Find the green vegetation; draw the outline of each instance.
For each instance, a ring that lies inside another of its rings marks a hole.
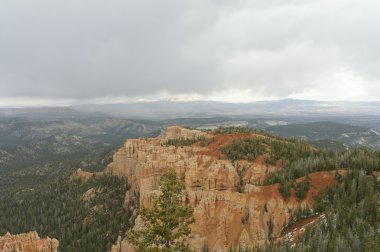
[[[79,167],[92,172],[101,171],[112,161],[112,157],[116,149],[113,145],[107,148],[103,148],[80,157],[76,155],[67,155],[65,158],[52,160],[53,159],[42,159],[35,163],[31,161],[23,166],[14,165],[0,167],[0,195],[3,190],[11,189],[16,190],[21,190],[25,188],[31,188],[43,184],[48,183],[53,180],[54,180],[60,176],[72,174]]]
[[[300,183],[296,183],[295,187],[296,197],[300,200],[304,199],[305,198],[308,191],[310,187],[311,182],[309,177],[308,174],[306,174],[305,179],[301,182]]]
[[[380,225],[380,212],[379,205],[380,182],[375,177],[366,175],[366,170],[349,169],[348,175],[340,177],[340,183],[319,196],[315,204],[314,211],[325,213],[327,219],[314,228],[307,231],[304,237],[298,241],[295,247],[291,251],[378,251],[380,244],[380,235],[379,231]],[[280,250],[289,251],[284,245]]]
[[[217,134],[249,134],[254,133],[265,134],[265,132],[261,130],[258,130],[246,127],[221,127],[212,131],[216,133]]]
[[[241,193],[244,191],[244,182],[243,180],[244,174],[247,168],[247,166],[240,167],[239,163],[237,162],[233,162],[233,165],[235,168],[239,177],[239,184],[237,186],[237,190],[240,194]]]
[[[334,140],[328,139],[321,139],[323,140],[308,141],[309,143],[317,148],[322,149],[329,150],[344,151],[348,149],[348,146],[342,142]]]
[[[140,210],[140,214],[145,226],[142,230],[131,230],[128,235],[129,239],[138,247],[140,251],[190,251],[184,239],[190,234],[191,230],[189,226],[194,220],[192,216],[193,210],[191,207],[182,205],[183,192],[184,186],[177,178],[174,170],[170,170],[161,176],[159,184],[161,193],[153,202],[153,206],[150,208],[143,208]]]
[[[348,173],[344,176],[336,175],[338,185],[329,189],[317,197],[315,204],[314,209],[307,208],[293,214],[290,222],[287,227],[292,226],[300,220],[319,213],[323,213],[326,218],[321,220],[317,226],[306,229],[305,235],[299,238],[292,247],[290,243],[273,244],[269,242],[265,248],[242,249],[238,247],[230,251],[259,252],[290,252],[288,251],[301,252],[350,251],[358,251],[375,252],[379,251],[380,243],[380,210],[379,206],[380,198],[380,180],[372,175],[367,175],[368,171],[364,169],[348,168]],[[268,231],[270,234],[272,224],[268,223]],[[285,227],[282,234],[285,234],[287,229]]]
[[[51,183],[38,186],[34,188],[21,190],[16,192],[11,190],[2,192],[0,196],[0,235],[8,231],[16,234],[36,230],[42,237],[47,236],[57,238],[60,243],[60,251],[106,251],[116,240],[119,235],[123,235],[130,228],[131,218],[131,213],[127,211],[123,208],[124,196],[129,187],[126,180],[115,177],[105,176],[90,179],[88,182],[84,183],[78,180],[73,181],[65,176]],[[84,199],[83,194],[91,189],[93,192],[89,194],[88,199]]]
[[[315,148],[303,141],[299,141],[295,140],[291,141],[282,139],[277,139],[267,138],[263,141],[266,145],[270,146],[270,151],[266,160],[266,163],[274,165],[278,160],[282,160],[288,162],[292,162],[297,160],[301,158],[305,158],[318,152]]]
[[[349,147],[351,148],[365,146],[375,148],[379,148],[380,136],[369,128],[356,126],[334,122],[325,121],[317,122],[299,124],[280,125],[268,127],[266,131],[286,137],[295,137],[310,141],[316,146],[321,148],[337,150],[343,150]]]
[[[291,194],[292,187],[295,191],[296,196],[298,200],[303,200],[306,196],[311,184],[310,178],[309,178],[308,174],[306,174],[305,179],[302,181],[298,183],[295,181],[290,182],[285,180],[282,176],[279,182],[280,183],[279,190],[279,191],[285,199],[289,198]]]
[[[265,155],[265,159],[266,163],[272,165],[276,163],[276,161],[281,160],[291,162],[295,161],[301,158],[305,158],[310,156],[319,152],[315,148],[303,141],[296,140],[286,139],[279,137],[270,137],[266,135],[263,135],[255,137],[233,140],[230,144],[220,149],[226,157],[232,160],[238,160],[242,159],[244,160],[253,161],[257,156],[261,155]]]
[[[225,156],[226,155],[229,159],[236,161],[236,160],[240,160],[242,159],[251,161],[255,160],[257,156],[262,154],[265,153],[265,147],[263,143],[264,142],[259,139],[253,138],[250,138],[246,139],[241,139],[232,141],[232,143],[222,148],[221,149],[221,150]]]
[[[268,222],[268,237],[271,243],[273,240],[274,224],[272,220],[271,218]]]
[[[282,159],[283,167],[281,170],[274,173],[269,173],[263,184],[268,185],[280,182],[279,191],[286,198],[290,197],[291,188],[294,188],[298,199],[301,200],[305,197],[310,185],[310,184],[307,175],[311,172],[333,170],[343,168],[365,169],[369,175],[373,171],[380,169],[380,151],[374,151],[367,148],[360,148],[353,150],[338,152],[317,149],[303,141],[272,136],[271,138],[267,134],[259,132],[261,136],[236,140],[221,149],[225,156],[232,160],[238,160],[242,159],[250,161],[255,160],[258,155],[264,155],[266,163],[272,165]],[[234,127],[236,128],[227,128],[218,130],[226,134],[243,133],[254,133],[258,131],[244,128]],[[305,181],[297,184],[295,180],[304,176],[307,177]]]
[[[319,195],[313,209],[306,209],[296,213],[290,224],[318,213],[324,213],[327,221],[322,221],[314,228],[307,230],[305,236],[300,239],[292,249],[289,244],[276,245],[270,244],[264,249],[245,250],[240,248],[231,251],[371,251],[377,251],[380,246],[380,210],[379,206],[380,198],[380,180],[372,174],[380,169],[380,151],[376,151],[365,148],[350,150],[339,151],[317,150],[304,142],[295,140],[287,140],[276,137],[271,139],[263,138],[236,140],[221,150],[225,155],[233,160],[241,159],[252,160],[258,155],[264,155],[268,158],[266,163],[273,163],[281,159],[283,163],[283,168],[277,172],[269,174],[263,184],[267,185],[279,183],[279,190],[285,198],[289,198],[292,187],[295,191],[298,200],[304,199],[311,185],[308,174],[312,172],[333,170],[345,168],[348,174],[344,176],[336,172],[336,178],[338,185]],[[235,133],[248,132],[240,129],[223,130],[228,133]],[[302,182],[296,183],[296,179],[303,177],[306,176]],[[268,232],[271,232],[270,222]]]
[[[290,197],[291,193],[291,186],[290,186],[288,181],[285,181],[285,179],[281,178],[280,182],[279,191],[285,199],[288,199]]]
[[[40,113],[27,113],[20,115],[0,117],[0,193],[3,188],[15,188],[30,187],[53,180],[59,176],[70,173],[80,167],[90,171],[102,169],[106,164],[98,161],[103,154],[122,145],[127,138],[136,138],[146,136],[156,136],[162,127],[161,123],[145,121],[138,121],[106,117],[94,114],[79,114],[72,111],[65,112],[57,111],[53,113],[42,111]]]
[[[265,186],[276,183],[280,183],[284,180],[289,181],[293,181],[298,178],[305,176],[309,173],[319,171],[327,171],[345,168],[356,169],[364,169],[368,175],[372,173],[372,171],[376,171],[380,170],[380,151],[374,151],[367,148],[359,148],[354,150],[341,152],[325,151],[319,151],[311,153],[309,156],[301,157],[297,160],[290,162],[286,161],[282,169],[278,172],[269,174],[264,182]]]
[[[272,248],[276,251],[378,251],[380,244],[379,240],[380,216],[380,210],[379,206],[380,198],[380,180],[371,174],[375,169],[378,171],[379,152],[365,149],[358,149],[346,155],[334,155],[329,158],[340,161],[337,166],[343,163],[349,164],[347,167],[348,174],[344,176],[336,174],[337,186],[330,189],[323,193],[317,198],[314,209],[307,211],[302,217],[308,214],[312,215],[318,212],[324,212],[327,218],[326,222],[321,222],[316,228],[310,229],[302,239],[298,241],[295,248],[291,249],[286,244],[281,247]],[[304,196],[301,190],[297,196]],[[303,185],[298,188],[302,189]],[[326,164],[331,162],[323,162]]]
[[[177,147],[190,146],[198,141],[194,138],[179,138],[177,139],[168,139],[166,145],[172,145]]]
[[[186,146],[190,146],[197,142],[201,142],[201,146],[205,146],[209,144],[212,140],[213,139],[207,138],[204,136],[199,136],[201,137],[193,138],[185,138],[169,139],[167,140],[166,145],[168,146],[173,145],[171,146],[181,147]]]
[[[282,125],[272,126],[267,129],[270,132],[281,135],[286,137],[299,136],[305,136],[309,139],[314,140],[334,138],[338,138],[341,134],[355,132],[365,132],[369,130],[368,128],[356,126],[334,122],[324,121],[320,122],[316,122],[301,124],[296,124]]]

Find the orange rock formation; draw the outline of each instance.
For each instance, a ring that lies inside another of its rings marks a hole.
[[[243,246],[250,247],[263,245],[268,239],[270,222],[274,224],[273,237],[280,237],[283,225],[288,221],[291,215],[302,207],[312,206],[314,196],[321,190],[335,183],[334,176],[335,172],[322,172],[310,174],[313,189],[309,191],[305,200],[298,202],[293,191],[291,197],[286,201],[278,191],[278,184],[267,186],[257,186],[257,182],[262,181],[267,171],[273,172],[281,168],[281,162],[277,162],[277,166],[268,166],[264,164],[261,156],[255,162],[240,161],[238,165],[229,160],[224,158],[219,149],[236,138],[257,137],[263,136],[255,134],[235,134],[213,135],[201,131],[191,130],[176,126],[171,126],[158,138],[127,140],[123,147],[114,155],[112,163],[106,168],[106,172],[119,176],[127,176],[132,190],[140,194],[140,206],[149,206],[153,195],[157,193],[159,179],[165,170],[172,168],[177,172],[179,178],[184,182],[188,196],[186,202],[194,207],[194,214],[195,222],[192,226],[192,233],[189,239],[189,243],[194,250],[201,251],[206,242],[211,251],[225,251],[231,246]],[[203,136],[212,140],[210,144],[203,146],[199,143],[184,147],[166,146],[167,139],[184,138],[195,138]],[[127,251],[125,242],[121,242],[118,251]],[[242,167],[245,168],[241,179],[236,171]],[[244,188],[239,188],[242,179]]]
[[[37,232],[33,231],[34,232],[22,233],[24,234],[11,235],[10,233],[6,233],[4,236],[0,236],[0,252],[57,252],[58,247],[59,243],[58,240],[49,238],[49,237],[42,239],[38,236]]]

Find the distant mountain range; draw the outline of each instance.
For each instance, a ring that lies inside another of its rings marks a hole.
[[[365,127],[353,126],[351,125],[333,122],[314,122],[312,123],[300,124],[278,125],[269,127],[266,129],[268,132],[287,137],[295,137],[309,141],[320,147],[330,147],[339,148],[343,146],[350,147],[360,147],[364,146],[374,148],[380,148],[380,133],[372,129]]]
[[[86,118],[96,116],[108,116],[128,118],[153,119],[171,119],[181,117],[206,117],[227,116],[231,117],[246,116],[255,116],[276,117],[281,116],[302,117],[323,117],[346,116],[357,116],[370,115],[380,116],[380,102],[337,102],[289,99],[264,101],[249,103],[230,103],[207,101],[177,102],[171,101],[137,102],[131,103],[109,104],[86,104],[67,107],[15,108],[0,108],[0,117],[21,117],[33,120],[47,118],[51,120],[57,119]]]
[[[380,102],[330,102],[303,100],[286,99],[282,100],[266,101],[250,103],[228,103],[205,101],[183,102],[160,101],[158,102],[144,102],[117,104],[93,104],[81,105],[70,107],[80,112],[105,113],[115,116],[136,118],[165,119],[180,117],[215,116],[227,115],[232,116],[252,115],[275,116],[281,115],[288,116],[323,116],[346,115],[380,115]]]

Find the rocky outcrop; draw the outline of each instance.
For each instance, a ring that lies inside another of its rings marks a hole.
[[[178,126],[170,126],[172,127],[168,127],[158,138],[163,140],[172,139],[181,139],[179,138],[188,139],[194,139],[198,138],[202,136],[207,136],[207,133],[197,130],[190,129]]]
[[[90,172],[84,171],[80,168],[78,168],[73,174],[71,177],[72,180],[81,180],[82,182],[86,182],[90,179],[95,176],[102,176],[103,174],[103,172]]]
[[[315,214],[317,215],[304,219],[302,219],[294,225],[290,227],[285,230],[284,235],[278,238],[276,242],[279,243],[285,242],[289,244],[290,244],[291,247],[295,246],[297,239],[303,236],[307,230],[308,229],[313,227],[320,223],[324,224],[322,225],[327,225],[327,222],[325,214]]]
[[[252,134],[214,135],[199,131],[173,126],[157,138],[127,140],[123,147],[114,155],[112,163],[107,167],[105,172],[115,175],[128,177],[132,193],[140,195],[140,206],[150,206],[153,195],[157,193],[159,179],[165,170],[171,168],[175,170],[179,178],[184,182],[188,196],[184,203],[193,205],[195,222],[192,226],[192,233],[189,239],[189,243],[194,250],[201,251],[206,243],[211,251],[225,251],[231,246],[243,246],[250,247],[263,245],[271,237],[279,237],[283,226],[289,219],[291,215],[302,207],[311,206],[313,202],[312,197],[321,190],[334,182],[334,172],[310,175],[312,182],[319,183],[319,177],[323,176],[323,183],[312,187],[304,201],[297,201],[294,191],[287,201],[278,192],[278,184],[267,186],[257,186],[258,182],[263,180],[268,172],[273,172],[281,168],[281,161],[273,166],[264,165],[262,156],[253,162],[242,161],[234,162],[224,158],[219,149],[236,138],[255,137],[264,137],[260,135]],[[203,146],[199,142],[190,146],[178,147],[167,145],[168,139],[179,138],[195,138],[202,136],[211,140]],[[120,251],[127,251],[123,247],[123,242],[119,242]],[[130,192],[126,197],[131,197]],[[126,198],[126,203],[130,200]]]
[[[57,252],[59,243],[58,240],[49,238],[49,237],[41,239],[38,235],[38,233],[34,231],[26,233],[14,235],[7,233],[3,236],[0,236],[0,252]]]

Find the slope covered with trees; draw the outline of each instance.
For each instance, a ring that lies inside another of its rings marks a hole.
[[[295,214],[293,222],[322,213],[326,216],[326,221],[321,222],[315,227],[308,228],[304,236],[294,243],[285,242],[275,243],[269,243],[266,248],[256,250],[273,251],[378,251],[380,244],[380,179],[379,175],[380,167],[380,151],[362,147],[357,149],[341,151],[321,150],[314,148],[305,142],[297,140],[291,140],[279,137],[269,137],[263,134],[267,137],[258,137],[235,140],[221,149],[228,158],[235,160],[243,159],[248,160],[253,160],[260,155],[264,155],[266,164],[273,164],[281,159],[282,167],[275,172],[267,174],[266,178],[263,182],[264,186],[280,183],[279,190],[284,198],[288,198],[293,190],[299,200],[305,198],[310,186],[308,175],[313,172],[343,169],[346,171],[345,175],[336,172],[336,185],[316,197],[313,209],[305,209]],[[219,130],[226,133],[257,132],[247,129],[232,129]],[[300,182],[295,181],[302,177],[306,177]]]
[[[315,226],[307,227],[303,236],[300,237],[294,242],[283,241],[277,244],[270,244],[265,248],[257,249],[257,251],[306,251],[313,252],[336,251],[360,251],[375,252],[379,251],[380,245],[380,211],[379,207],[380,181],[377,177],[371,175],[367,175],[365,170],[361,169],[352,169],[348,168],[348,173],[344,176],[337,175],[336,177],[338,184],[318,196],[313,209],[307,209],[297,214],[298,219],[306,218],[308,216],[312,216],[318,213],[323,213],[326,218]]]
[[[133,242],[139,251],[190,251],[189,247],[186,241],[187,236],[192,232],[189,225],[194,222],[192,206],[186,206],[182,205],[182,198],[186,196],[184,192],[184,186],[177,178],[176,172],[173,170],[169,170],[160,177],[160,195],[153,200],[153,206],[147,208],[143,207],[139,212],[144,225],[143,229],[131,230],[128,235],[129,240]]]
[[[124,196],[129,187],[127,181],[124,179],[108,176],[94,177],[85,183],[79,180],[73,180],[65,176],[51,183],[41,185],[29,190],[23,190],[16,193],[12,191],[5,192],[0,195],[0,233],[10,232],[13,233],[21,233],[33,230],[37,231],[41,236],[55,237],[60,243],[60,251],[106,251],[116,240],[119,235],[123,235],[129,228],[131,223],[131,213],[123,208]]]

